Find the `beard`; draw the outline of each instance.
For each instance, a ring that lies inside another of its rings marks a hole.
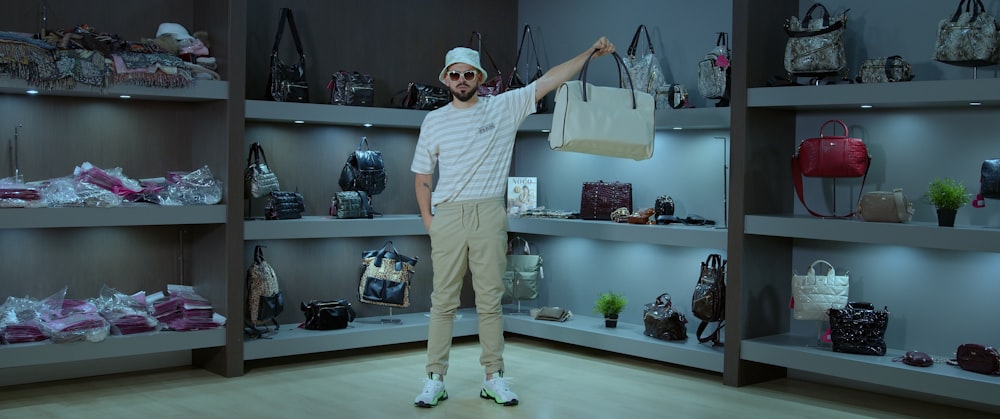
[[[477,95],[477,89],[474,87],[466,85],[470,89],[463,93],[455,88],[451,88],[451,92],[455,98],[462,102],[467,102]]]

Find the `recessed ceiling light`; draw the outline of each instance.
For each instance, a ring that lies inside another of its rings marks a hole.
[[[674,127],[671,129],[676,130],[683,130],[683,127]]]
[[[364,123],[363,126],[366,127],[371,127],[374,125],[371,123]]]
[[[125,94],[118,96],[122,99],[129,99],[132,97],[129,95],[123,95]]]
[[[979,106],[983,104],[980,102],[970,102],[969,105],[972,106]]]
[[[544,133],[549,133],[552,131],[549,129],[542,129],[541,132]]]
[[[872,105],[861,105],[860,108],[865,109],[869,109],[873,107]]]
[[[35,95],[39,93],[39,91],[38,90],[30,89],[32,90],[27,90],[26,93],[27,94],[31,95]]]
[[[303,124],[306,122],[303,120],[295,120],[294,123],[297,124]]]

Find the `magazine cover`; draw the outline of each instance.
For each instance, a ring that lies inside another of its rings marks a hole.
[[[517,214],[526,210],[536,208],[537,206],[537,177],[508,177],[507,199],[508,205],[508,212],[511,214]]]

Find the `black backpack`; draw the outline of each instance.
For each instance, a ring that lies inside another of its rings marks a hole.
[[[387,180],[382,155],[380,151],[368,149],[367,137],[362,137],[357,149],[351,153],[342,171],[338,182],[343,191],[363,191],[370,197],[381,193],[385,189]]]
[[[725,269],[727,261],[718,254],[710,254],[705,261],[701,263],[701,272],[693,294],[691,307],[694,316],[701,320],[697,330],[697,336],[700,343],[711,341],[714,346],[721,344],[720,331],[724,326],[725,308]],[[710,322],[718,322],[717,328],[710,335],[702,337]]]

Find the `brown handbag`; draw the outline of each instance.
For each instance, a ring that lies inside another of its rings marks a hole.
[[[1000,355],[995,348],[975,343],[966,343],[960,345],[957,349],[956,354],[956,358],[948,361],[949,364],[956,365],[965,370],[982,374],[993,375],[1000,375]]]
[[[601,180],[596,182],[583,182],[581,197],[580,219],[589,220],[611,220],[611,213],[619,208],[627,208],[628,212],[632,212],[632,184],[616,181],[608,183]]]

